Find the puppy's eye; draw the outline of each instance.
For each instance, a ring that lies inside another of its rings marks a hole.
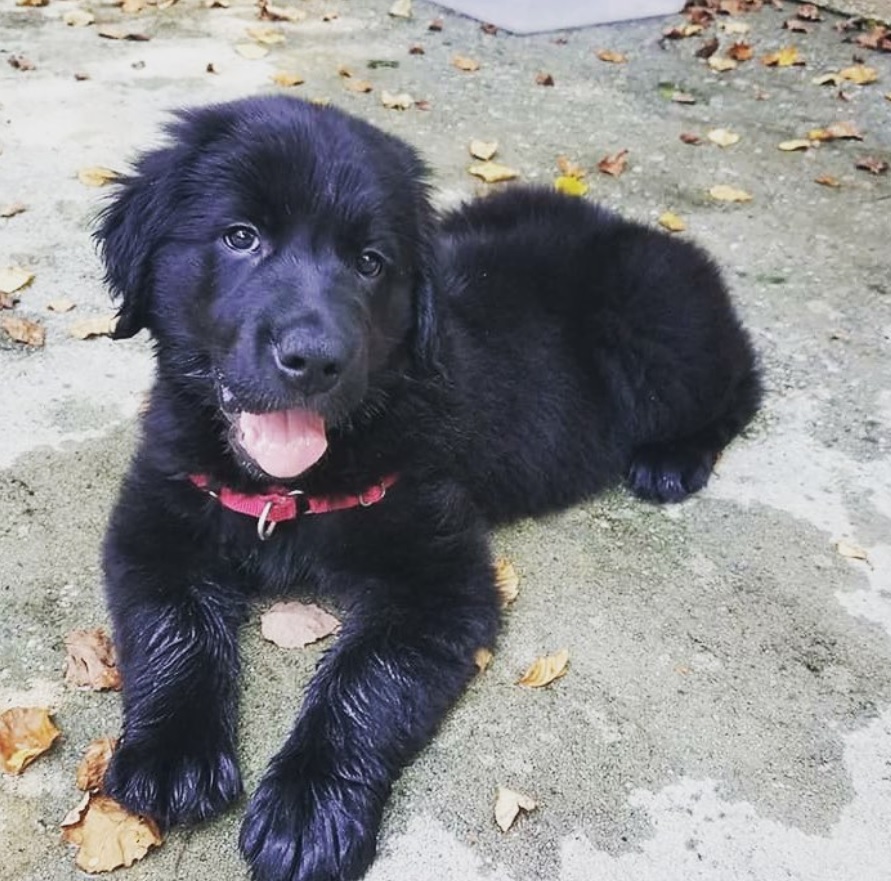
[[[361,253],[357,259],[356,267],[358,272],[367,278],[373,278],[380,275],[384,267],[384,260],[382,256],[376,252],[371,250],[366,250]]]
[[[247,225],[236,225],[231,227],[224,233],[223,240],[227,247],[234,251],[243,252],[251,252],[255,251],[259,248],[260,242],[259,235],[255,229]]]

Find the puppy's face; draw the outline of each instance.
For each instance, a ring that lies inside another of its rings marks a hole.
[[[183,115],[172,129],[174,145],[146,155],[107,212],[99,234],[112,288],[123,297],[121,320],[125,335],[146,325],[156,338],[162,370],[211,397],[228,419],[232,446],[245,464],[278,478],[297,477],[323,455],[328,428],[345,424],[373,404],[375,390],[425,346],[422,330],[430,304],[424,300],[431,258],[427,248],[429,215],[421,165],[407,146],[344,114],[283,99],[254,99]]]

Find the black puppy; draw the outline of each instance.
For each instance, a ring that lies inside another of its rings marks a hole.
[[[496,639],[499,615],[488,541],[490,525],[571,505],[622,478],[644,499],[679,501],[705,484],[718,453],[755,413],[761,392],[753,355],[714,264],[693,245],[625,221],[582,200],[517,187],[438,218],[430,211],[423,164],[406,144],[342,112],[283,98],[259,98],[182,112],[170,127],[171,144],[142,156],[103,215],[99,236],[111,289],[120,300],[120,337],[148,327],[156,344],[157,378],[143,422],[142,440],[114,511],[105,548],[107,591],[124,683],[124,733],[105,780],[107,791],[125,805],[168,824],[202,820],[222,810],[243,792],[236,763],[237,633],[250,599],[301,585],[330,596],[348,611],[343,630],[318,667],[292,732],[249,802],[240,841],[255,878],[265,881],[336,881],[359,878],[372,860],[384,803],[400,770],[426,744],[475,671],[474,652]]]

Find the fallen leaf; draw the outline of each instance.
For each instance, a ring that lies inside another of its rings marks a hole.
[[[555,82],[553,77],[550,73],[540,72],[536,75],[535,81],[537,85],[546,86],[554,86]]]
[[[218,74],[218,71],[214,63],[211,62],[206,65],[205,72],[209,74]]]
[[[709,195],[714,199],[718,201],[737,202],[747,202],[751,201],[753,197],[746,191],[726,185],[715,185],[709,189]]]
[[[277,6],[269,3],[264,0],[259,0],[258,4],[259,10],[259,18],[262,20],[275,21],[285,21],[293,23],[305,20],[307,17],[307,12],[299,8]],[[212,2],[221,5],[229,6],[229,0],[206,0],[206,2]]]
[[[854,83],[858,85],[864,85],[876,82],[878,79],[878,73],[876,69],[862,64],[859,64],[843,69],[839,72],[839,76],[843,79]]]
[[[1,291],[0,292],[0,309],[12,309],[19,302],[19,298],[11,294],[7,294]]]
[[[702,24],[687,23],[683,25],[666,28],[662,32],[664,37],[671,39],[682,39],[691,37],[701,33],[704,29]]]
[[[284,87],[292,87],[303,84],[305,80],[303,77],[296,73],[288,71],[279,71],[271,76],[271,80],[277,85]]]
[[[604,62],[620,64],[628,62],[627,56],[620,52],[608,49],[598,50],[596,54],[598,58]]]
[[[101,336],[113,336],[118,320],[118,316],[113,314],[108,315],[88,317],[73,323],[69,328],[69,334],[76,339],[83,340]]]
[[[857,560],[868,561],[868,554],[866,550],[843,539],[836,542],[835,547],[838,553],[845,558]]]
[[[735,42],[727,50],[727,56],[735,61],[742,62],[750,60],[754,54],[754,49],[750,44],[743,42]]]
[[[586,176],[587,172],[581,165],[572,161],[564,155],[557,156],[556,165],[561,175],[580,179]]]
[[[263,637],[279,646],[286,649],[301,648],[324,638],[336,632],[340,626],[339,620],[316,605],[293,601],[277,603],[261,615],[261,632]]]
[[[478,648],[474,654],[474,662],[480,673],[484,672],[490,665],[493,659],[493,654],[488,648]]]
[[[441,32],[444,27],[444,20],[441,18],[435,18],[429,23],[428,27],[428,31],[433,32]]]
[[[589,187],[583,180],[573,176],[564,175],[556,178],[554,184],[556,190],[567,195],[580,197],[585,195],[589,191]]]
[[[891,101],[891,92],[884,94],[884,98],[889,101]]]
[[[121,690],[121,678],[117,667],[114,645],[103,628],[95,628],[91,630],[73,630],[64,639],[67,653],[64,677],[66,682],[75,687],[99,691],[108,689]]]
[[[750,25],[744,22],[736,21],[728,21],[719,23],[719,28],[725,32],[725,33],[733,35],[743,35],[749,33],[750,29]]]
[[[16,5],[20,7],[43,7],[48,6],[49,0],[16,0]]]
[[[425,55],[425,50],[423,46],[419,44],[413,44],[408,50],[410,55]]]
[[[11,294],[22,289],[30,284],[35,277],[34,273],[19,266],[15,265],[0,270],[0,293]]]
[[[670,232],[682,232],[686,230],[686,224],[682,218],[671,212],[665,212],[658,217],[658,223]]]
[[[36,70],[36,65],[27,58],[20,55],[11,55],[8,59],[9,65],[15,69],[24,72]]]
[[[119,173],[109,168],[98,166],[81,168],[77,174],[78,179],[83,185],[94,187],[101,187],[120,178]]]
[[[812,4],[803,4],[799,6],[796,14],[801,19],[809,21],[818,21],[822,20],[822,16],[818,8]]]
[[[528,812],[534,810],[538,804],[529,796],[499,785],[497,789],[494,810],[495,821],[502,832],[507,832],[513,824],[521,810]]]
[[[714,56],[709,57],[707,62],[710,68],[720,73],[736,69],[738,64],[735,60],[722,56],[712,55]]]
[[[469,145],[469,153],[475,158],[484,161],[490,160],[497,152],[498,144],[497,140],[490,141],[486,141],[478,139],[472,139]]]
[[[93,13],[87,10],[80,8],[76,8],[64,12],[63,19],[66,25],[73,27],[85,27],[95,22],[95,17]]]
[[[474,59],[458,54],[452,57],[452,65],[458,69],[467,72],[474,72],[480,69],[480,63]]]
[[[697,99],[692,94],[680,91],[674,91],[671,95],[671,101],[676,103],[693,105],[697,103]]]
[[[822,86],[823,85],[831,85],[836,86],[840,85],[842,78],[840,74],[835,72],[828,72],[830,73],[823,74],[813,78],[811,81],[814,85]]]
[[[822,175],[822,176],[815,178],[815,182],[821,185],[833,188],[837,188],[841,186],[841,182],[836,178],[830,175]]]
[[[520,174],[515,170],[507,166],[491,161],[486,161],[481,163],[473,165],[468,168],[468,172],[472,175],[480,178],[487,183],[495,183],[516,179]]]
[[[707,132],[707,138],[720,147],[725,148],[736,144],[740,139],[739,135],[725,128],[717,128]]]
[[[788,19],[783,24],[783,28],[792,32],[805,33],[805,34],[810,33],[810,29],[806,24],[799,20],[795,19]]]
[[[48,750],[61,732],[52,722],[49,711],[45,708],[27,707],[14,707],[0,714],[0,765],[5,772],[18,775],[33,761]]]
[[[858,45],[870,49],[880,51],[891,52],[891,29],[883,25],[875,24],[865,33],[859,35],[855,40]]]
[[[567,649],[562,649],[553,655],[540,657],[535,660],[517,682],[518,685],[534,688],[542,688],[566,674],[569,658],[569,653]]]
[[[702,142],[702,138],[697,134],[689,132],[683,132],[679,137],[682,142],[689,145],[697,145]]]
[[[0,218],[10,218],[26,211],[27,207],[24,203],[16,201],[8,204],[0,208]]]
[[[322,22],[326,23],[337,20],[339,17],[339,13],[336,11],[330,11],[323,14],[321,18]]]
[[[97,30],[98,36],[107,39],[119,41],[126,41],[145,42],[151,39],[149,35],[139,32],[132,31],[122,26],[103,26]]]
[[[865,156],[856,160],[855,165],[856,169],[864,170],[876,175],[884,174],[888,169],[888,163],[884,160],[878,157],[872,156]]]
[[[713,37],[704,41],[694,53],[695,57],[707,59],[711,57],[717,50],[719,46],[719,41],[717,37]]]
[[[597,168],[602,173],[617,177],[621,175],[626,170],[629,151],[625,149],[611,156],[606,156],[598,162]]]
[[[254,42],[250,43],[244,43],[236,44],[234,48],[239,55],[248,60],[258,60],[268,55],[270,50],[265,46]]]
[[[412,18],[412,0],[395,0],[388,12],[390,16],[408,19]]]
[[[413,106],[414,100],[410,94],[406,93],[391,93],[384,89],[381,94],[381,102],[386,109],[406,110]]]
[[[128,813],[124,808],[108,796],[98,795],[90,797],[85,809],[78,820],[63,827],[62,836],[64,840],[78,847],[75,861],[77,866],[87,873],[98,873],[110,871],[121,866],[128,867],[145,856],[150,848],[162,844],[163,838],[157,825],[153,820]]]
[[[370,81],[361,79],[347,78],[344,82],[344,88],[348,91],[356,93],[363,94],[373,91],[373,85]]]
[[[431,102],[427,99],[420,99],[415,101],[415,108],[421,111],[429,111],[432,106]]]
[[[257,43],[269,46],[283,44],[286,40],[285,34],[277,29],[269,27],[254,27],[245,28],[247,36]]]
[[[497,26],[493,24],[489,23],[481,23],[480,30],[484,33],[488,35],[493,36],[497,34],[498,30]]]
[[[77,305],[72,301],[65,298],[60,298],[50,301],[47,305],[47,310],[58,313],[66,313],[74,309]]]
[[[88,745],[76,772],[76,785],[81,790],[87,792],[101,789],[105,773],[116,746],[117,740],[108,736],[95,739]]]
[[[519,593],[519,577],[513,564],[507,558],[499,557],[494,563],[495,577],[495,585],[502,608],[507,606],[514,602]],[[573,180],[579,183],[578,178],[567,178]]]
[[[91,792],[86,792],[76,806],[70,809],[65,815],[60,823],[60,827],[64,829],[65,827],[74,825],[80,822],[90,803],[91,799]]]
[[[8,334],[13,340],[35,348],[43,347],[45,343],[45,328],[37,322],[17,316],[2,316],[0,320],[0,328]]]
[[[786,67],[806,64],[805,60],[799,53],[797,47],[793,46],[786,46],[775,52],[762,57],[761,61],[765,66]]]
[[[809,149],[812,146],[812,142],[806,139],[793,139],[778,143],[778,149],[785,152],[800,151]]]
[[[844,122],[833,123],[821,129],[813,129],[808,132],[807,136],[810,140],[823,141],[829,141],[841,139],[849,139],[862,140],[863,136],[858,129],[853,121],[842,121]]]

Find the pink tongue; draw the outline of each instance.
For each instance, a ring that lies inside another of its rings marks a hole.
[[[296,409],[261,414],[241,413],[238,418],[239,441],[244,450],[265,472],[274,477],[287,478],[299,475],[320,459],[327,447],[324,419],[317,414],[305,410]]]

